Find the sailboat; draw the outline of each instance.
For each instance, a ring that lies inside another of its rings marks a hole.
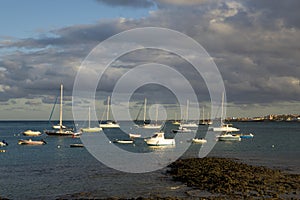
[[[141,126],[141,128],[148,129],[160,129],[161,127],[161,125],[157,124],[158,118],[158,105],[156,105],[156,123],[154,124],[147,124],[146,121],[147,105],[147,100],[145,97],[144,106],[144,125]]]
[[[222,119],[224,114],[224,94],[223,92],[222,98],[221,113],[221,126],[219,127],[211,127],[209,130],[217,132],[224,132],[228,134],[230,134],[227,132],[234,132],[239,131],[239,129],[234,127],[233,126],[232,124],[228,124],[224,123]]]
[[[65,129],[63,126],[62,122],[63,108],[63,86],[61,83],[60,90],[60,110],[59,125],[59,129],[57,130],[47,130],[43,131],[48,135],[61,136],[71,136],[73,135],[73,131]]]
[[[177,113],[175,113],[175,118],[173,123],[171,124],[176,125],[180,125],[180,123],[177,119]]]
[[[212,122],[209,118],[209,114],[208,112],[208,116],[207,120],[205,119],[204,108],[203,106],[202,110],[202,114],[203,116],[202,121],[198,124],[201,125],[211,125],[212,123]]]
[[[107,118],[105,123],[100,123],[100,128],[120,128],[120,125],[114,121],[109,120],[110,106],[110,96],[108,96],[107,103]]]
[[[192,122],[188,122],[188,114],[189,104],[189,100],[187,100],[186,115],[186,122],[181,123],[180,128],[196,128],[199,126],[197,124]]]
[[[64,129],[68,128],[67,127],[63,125],[58,124],[60,123],[56,124],[53,124],[51,122],[51,120],[55,107],[57,103],[57,100],[59,96],[58,94],[55,100],[55,104],[54,102],[53,106],[49,119],[49,123],[51,123],[52,125],[53,130],[54,129],[58,129],[58,130],[62,127]]]
[[[102,131],[102,128],[100,127],[91,127],[91,124],[90,119],[91,121],[90,116],[90,106],[89,108],[88,123],[88,127],[86,128],[81,128],[81,131],[84,132],[98,132]]]

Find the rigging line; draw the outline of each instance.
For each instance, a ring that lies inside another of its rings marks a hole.
[[[141,106],[138,113],[136,118],[135,121],[138,121],[139,116],[143,108],[143,106]]]
[[[55,102],[52,109],[48,122],[51,124],[52,124],[51,121],[52,116],[55,108],[55,106],[57,102],[59,95],[57,95],[55,101]]]

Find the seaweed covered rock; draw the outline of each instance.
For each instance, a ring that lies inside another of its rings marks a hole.
[[[208,191],[212,193],[217,193],[229,196],[230,197],[243,198],[247,197],[282,198],[295,198],[299,197],[300,185],[300,175],[290,174],[283,173],[279,170],[270,169],[265,167],[248,165],[237,161],[233,159],[208,157],[206,158],[194,158],[179,160],[171,164],[168,172],[172,175],[174,180],[184,182],[189,186],[196,187],[202,190]]]

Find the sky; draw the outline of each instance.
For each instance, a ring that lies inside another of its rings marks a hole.
[[[99,43],[114,35],[134,28],[151,27],[161,27],[181,32],[201,44],[216,64],[224,82],[227,100],[227,116],[238,117],[248,117],[261,116],[269,114],[299,113],[300,107],[300,41],[300,15],[298,11],[300,2],[296,0],[217,0],[213,1],[205,0],[97,0],[88,0],[84,1],[74,0],[55,0],[51,1],[39,0],[18,1],[14,0],[1,0],[0,6],[0,120],[21,119],[48,119],[61,82],[64,86],[64,111],[65,118],[72,119],[72,93],[75,77],[82,62]],[[189,63],[168,51],[148,50],[132,52],[119,58],[105,73],[104,79],[99,85],[97,95],[99,102],[97,114],[101,116],[104,111],[106,97],[112,92],[115,84],[123,74],[138,65],[153,61],[174,67],[188,78],[193,86],[198,96],[200,106],[205,108],[209,113],[209,97],[205,83],[201,78],[195,76]],[[133,95],[134,116],[142,103],[145,97],[149,98],[149,103],[156,103],[168,105],[170,109],[175,97],[164,88],[154,85],[142,87]],[[166,42],[173,38],[161,38]],[[173,41],[175,46],[179,41]]]

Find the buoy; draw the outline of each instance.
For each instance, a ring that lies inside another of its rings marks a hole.
[[[0,151],[2,153],[6,152],[6,150],[2,149]]]
[[[273,148],[276,146],[273,144],[272,147]]]
[[[60,145],[58,145],[57,148],[60,148]]]

